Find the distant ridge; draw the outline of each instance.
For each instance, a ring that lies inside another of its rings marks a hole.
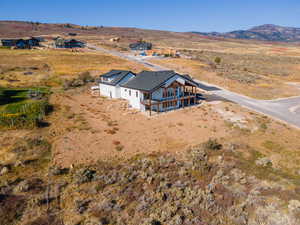
[[[180,39],[193,38],[193,40],[200,40],[207,39],[219,41],[220,40],[224,41],[225,40],[229,41],[244,40],[282,42],[300,42],[300,28],[287,27],[268,24],[257,26],[247,30],[238,30],[226,33],[214,32],[199,32],[195,31],[191,32],[175,32],[159,30],[143,29],[131,27],[117,27],[95,26],[84,26],[68,23],[45,23],[25,21],[14,21],[0,20],[0,38],[18,38],[42,35],[64,35],[70,33],[76,33],[79,35],[102,35],[110,37],[110,38],[115,36],[122,37],[130,42],[138,40],[141,38],[150,37],[161,40],[162,39],[176,38]]]
[[[191,32],[193,33],[207,36],[216,37],[230,38],[237,39],[247,39],[265,41],[270,41],[293,42],[299,42],[300,40],[300,28],[288,27],[281,26],[270,24],[264,24],[266,25],[256,26],[247,30],[238,30],[225,33],[213,32]]]

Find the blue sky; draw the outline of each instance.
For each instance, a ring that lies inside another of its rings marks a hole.
[[[0,20],[18,20],[63,23],[73,23],[83,25],[96,25],[111,26],[134,27],[178,31],[218,31],[222,32],[240,29],[246,29],[253,26],[269,23],[288,26],[300,27],[300,0],[254,0],[250,1],[246,0],[159,0],[76,0],[14,0],[6,1],[2,0],[0,6]]]

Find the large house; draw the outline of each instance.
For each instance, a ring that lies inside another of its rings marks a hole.
[[[2,46],[8,47],[11,47],[16,46],[17,39],[3,39],[1,40]]]
[[[152,44],[147,42],[139,41],[140,42],[132,43],[129,45],[129,48],[132,50],[136,51],[140,51],[151,50],[152,48]]]
[[[31,49],[32,47],[36,47],[40,46],[40,39],[36,37],[33,37],[29,39],[3,39],[1,40],[2,44],[2,46],[11,47],[15,47],[21,49]]]
[[[58,48],[81,48],[85,47],[85,43],[81,41],[74,39],[65,39],[58,37],[55,40],[55,47]]]
[[[138,74],[135,74],[130,71],[113,70],[101,76],[100,77],[99,87],[100,91],[100,95],[106,96],[112,98],[119,98],[128,100],[130,106],[141,111],[149,111],[151,116],[151,111],[162,112],[187,106],[196,104],[196,96],[198,84],[187,75],[181,75],[173,71],[144,71]]]

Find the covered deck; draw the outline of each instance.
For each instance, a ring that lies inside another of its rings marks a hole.
[[[152,93],[154,92],[144,92],[144,98],[145,99],[140,102],[145,106],[145,111],[149,111],[149,115],[151,116],[152,112],[153,111],[158,113],[186,107],[198,104],[197,98],[198,90],[196,86],[190,85],[183,85],[177,82],[175,82],[170,86],[168,88],[173,88],[173,94],[169,97],[166,92],[166,87],[161,87],[163,90],[163,98],[159,99],[153,99],[152,97]],[[177,92],[179,87],[179,91],[180,89],[179,95]]]

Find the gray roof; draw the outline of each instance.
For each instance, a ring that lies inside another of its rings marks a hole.
[[[134,50],[150,50],[152,48],[152,44],[151,43],[143,42],[136,42],[138,43],[133,43],[129,45],[130,48]]]
[[[199,83],[195,82],[192,77],[187,74],[183,75],[181,75],[181,76],[192,83],[196,86],[199,86]]]
[[[111,70],[111,71],[104,74],[99,77],[109,78],[113,76],[117,76],[110,82],[102,81],[99,82],[102,83],[112,85],[117,85],[125,76],[126,78],[126,75],[130,73],[135,74],[130,71],[122,70]]]
[[[172,71],[144,71],[140,73],[136,75],[136,77],[130,80],[122,86],[125,87],[139,90],[150,91],[161,86],[162,85],[168,80],[174,76],[177,75],[182,77],[192,82],[196,85],[194,81],[189,77],[178,74],[176,72]]]

